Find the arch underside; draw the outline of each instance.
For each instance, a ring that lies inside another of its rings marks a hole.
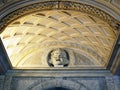
[[[78,3],[74,5],[75,10],[70,3],[67,7],[65,3],[63,3],[60,7],[60,4],[55,5],[51,3],[46,3],[37,10],[33,9],[29,9],[32,10],[27,12],[25,14],[23,10],[23,15],[21,14],[17,16],[14,15],[12,19],[7,22],[8,23],[9,23],[5,29],[1,34],[1,36],[2,40],[7,52],[13,67],[13,68],[30,69],[43,69],[50,68],[47,62],[48,55],[50,51],[56,48],[61,48],[65,49],[68,53],[70,57],[70,62],[67,68],[75,68],[84,69],[82,68],[89,69],[91,68],[96,69],[105,69],[107,65],[116,40],[119,32],[112,27],[111,21],[114,21],[114,19],[108,15],[106,16],[102,13],[103,12],[99,10],[97,11],[101,13],[100,14],[97,18],[97,13],[91,14],[88,13],[92,11],[92,7],[88,12],[87,10],[83,12],[80,9],[79,5],[83,5]],[[59,7],[61,9],[55,9]],[[89,7],[86,6],[88,9],[90,6]],[[58,3],[60,2],[55,2]]]
[[[66,80],[62,80],[56,79],[58,80],[53,80],[45,81],[41,83],[37,82],[33,83],[33,84],[26,88],[26,90],[77,90],[79,89],[84,90],[89,90],[89,88],[87,88],[84,84],[75,82],[74,81]]]

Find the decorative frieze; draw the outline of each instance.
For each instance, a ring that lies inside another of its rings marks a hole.
[[[45,10],[51,10],[58,9],[59,11],[59,9],[63,10],[61,9],[66,10],[74,10],[78,11],[91,15],[95,16],[103,20],[109,24],[109,25],[115,29],[118,29],[120,25],[120,23],[111,16],[105,12],[95,7],[85,4],[75,2],[69,1],[44,1],[46,2],[42,2],[29,5],[25,7],[19,9],[13,12],[12,12],[8,15],[1,19],[0,20],[0,27],[1,33],[7,25],[16,19],[24,15],[35,12]]]

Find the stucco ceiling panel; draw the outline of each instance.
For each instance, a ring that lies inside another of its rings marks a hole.
[[[22,17],[16,20],[9,25],[8,26],[1,35],[4,44],[13,67],[16,68],[23,68],[25,67],[29,69],[32,68],[38,68],[36,69],[43,68],[49,68],[49,66],[47,63],[48,55],[53,49],[58,48],[64,48],[70,55],[70,63],[68,67],[74,67],[80,68],[84,67],[89,68],[93,67],[96,68],[96,67],[105,68],[107,64],[109,61],[109,57],[116,39],[117,38],[117,34],[118,32],[114,30],[105,22],[97,18],[77,11],[67,10],[50,10],[48,11],[39,11]]]

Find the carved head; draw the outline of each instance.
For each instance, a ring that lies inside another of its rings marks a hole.
[[[53,50],[50,54],[50,58],[49,62],[55,67],[59,66],[58,67],[60,66],[65,67],[63,66],[68,65],[69,61],[67,52],[65,50],[58,48],[60,49],[57,49]]]

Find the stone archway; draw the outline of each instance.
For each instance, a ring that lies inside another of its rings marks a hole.
[[[68,80],[55,79],[57,80],[52,80],[41,82],[36,82],[29,86],[29,88],[28,86],[26,90],[89,90],[89,88],[84,85],[84,84],[72,81]]]

